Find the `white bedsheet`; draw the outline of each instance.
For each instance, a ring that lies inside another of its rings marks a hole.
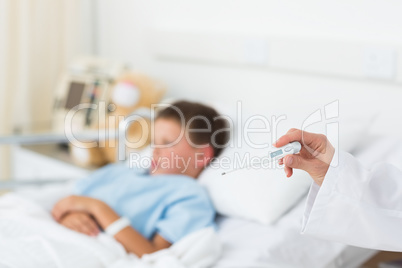
[[[140,259],[132,254],[127,254],[122,246],[112,238],[104,234],[100,234],[96,237],[90,237],[70,230],[55,222],[49,212],[33,202],[23,198],[16,194],[8,194],[0,198],[0,267],[20,268],[39,267],[71,267],[78,268],[103,267],[120,268],[127,267],[154,268],[167,267],[178,268],[207,267],[214,263],[221,253],[221,244],[213,228],[206,228],[190,234],[167,249],[147,255]]]
[[[218,220],[219,228],[218,233],[224,248],[222,258],[212,267],[219,268],[252,267],[294,267],[303,268],[326,267],[345,249],[345,245],[317,239],[306,236],[300,234],[300,223],[304,205],[304,199],[298,206],[294,208],[273,225],[264,225],[243,220],[223,217]]]

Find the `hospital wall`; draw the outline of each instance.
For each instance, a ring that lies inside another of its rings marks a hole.
[[[385,132],[389,133],[398,114],[402,92],[402,22],[402,2],[374,0],[369,1],[347,0],[336,1],[222,0],[187,1],[183,0],[101,0],[96,3],[96,52],[102,56],[115,58],[127,62],[134,68],[150,74],[164,81],[169,87],[169,96],[202,100],[217,99],[228,103],[241,99],[244,106],[256,109],[299,110],[307,114],[334,100],[339,100],[341,114],[347,116],[351,113],[372,113],[378,110],[387,115]]]

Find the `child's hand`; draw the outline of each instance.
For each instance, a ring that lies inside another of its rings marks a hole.
[[[88,213],[82,212],[71,212],[63,216],[59,222],[61,224],[70,229],[90,236],[94,236],[98,235],[100,231],[95,221]]]
[[[55,220],[59,222],[63,216],[70,212],[85,212],[93,215],[95,210],[104,203],[99,200],[93,198],[81,196],[74,196],[74,195],[65,198],[56,203],[52,210],[52,214]]]

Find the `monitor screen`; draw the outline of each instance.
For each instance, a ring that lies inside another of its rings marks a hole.
[[[280,149],[281,150],[278,150],[274,152],[273,152],[270,154],[271,158],[275,158],[276,156],[284,154],[282,153],[284,152]]]
[[[70,83],[68,94],[65,106],[66,109],[71,109],[80,104],[81,103],[81,99],[86,85],[85,83],[75,82],[71,82],[71,85]]]

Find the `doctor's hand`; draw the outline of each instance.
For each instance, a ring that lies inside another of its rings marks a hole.
[[[85,212],[71,212],[66,214],[60,219],[59,223],[66,227],[70,229],[90,236],[94,236],[98,235],[100,231],[98,226],[94,218],[89,214]]]
[[[325,135],[306,132],[298,129],[290,129],[285,135],[278,139],[276,143],[272,144],[276,147],[280,147],[297,140],[302,146],[300,153],[295,155],[287,155],[278,162],[285,165],[285,172],[288,177],[292,176],[294,168],[303,170],[309,173],[317,185],[321,186],[333,157],[335,150]]]

